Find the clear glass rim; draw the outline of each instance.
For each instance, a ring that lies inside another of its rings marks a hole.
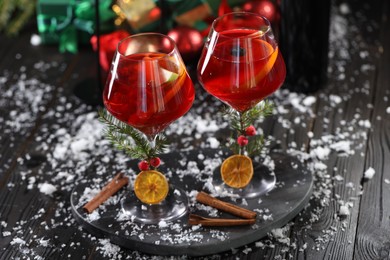
[[[140,33],[129,36],[119,41],[116,48],[116,53],[122,57],[120,58],[123,58],[128,60],[141,61],[134,59],[130,58],[126,55],[120,51],[120,46],[131,39],[135,39],[136,38],[152,36],[162,38],[160,39],[165,39],[170,42],[169,43],[170,48],[166,49],[170,50],[163,54],[165,54],[171,57],[177,48],[176,46],[176,42],[170,37],[166,35],[159,33],[152,32],[149,32],[145,33]],[[153,60],[157,60],[164,59],[164,57],[155,57],[151,59]],[[158,53],[160,52],[155,52],[151,51],[151,53]],[[132,53],[135,54],[139,52],[137,52]]]
[[[261,15],[249,12],[232,12],[223,15],[215,19],[212,24],[212,30],[218,33],[220,33],[224,30],[217,30],[216,27],[217,23],[221,22],[225,17],[230,16],[249,16],[254,17],[260,19],[264,22],[264,26],[268,27],[267,28],[267,30],[263,32],[265,34],[269,33],[271,30],[271,24],[267,18]],[[240,27],[240,28],[245,29],[248,27]],[[239,29],[238,28],[234,28],[237,29]]]

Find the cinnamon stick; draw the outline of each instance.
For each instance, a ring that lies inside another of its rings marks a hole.
[[[227,212],[239,217],[247,219],[252,219],[256,218],[256,212],[243,208],[240,207],[227,202],[225,202],[213,197],[208,194],[204,192],[199,192],[197,195],[196,200],[199,202],[212,207],[218,209],[222,211]]]
[[[124,186],[128,184],[129,180],[127,176],[126,178],[123,173],[118,173],[95,197],[83,206],[83,208],[86,212],[90,214],[110,197],[113,195],[120,189]]]
[[[189,224],[192,225],[199,225],[199,224],[203,226],[230,226],[249,225],[253,224],[257,221],[254,218],[250,219],[233,219],[213,218],[206,218],[198,215],[192,214],[190,214],[189,219]]]

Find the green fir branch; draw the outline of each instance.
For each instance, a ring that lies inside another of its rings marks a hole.
[[[240,147],[237,143],[235,138],[233,138],[233,135],[231,135],[228,141],[227,145],[230,150],[235,154],[239,154],[240,152]]]
[[[149,160],[164,152],[167,147],[168,143],[165,137],[157,134],[153,146],[144,135],[132,127],[120,121],[113,116],[105,109],[101,109],[98,113],[99,113],[99,120],[106,125],[104,132],[107,138],[116,149],[124,151],[128,155],[133,158],[144,160]]]
[[[247,150],[248,156],[250,157],[255,155],[261,153],[262,150],[264,146],[265,141],[264,140],[264,136],[262,135],[256,135],[258,136],[253,136],[250,140],[246,148]]]
[[[230,125],[233,130],[237,133],[237,136],[242,135],[246,135],[245,130],[250,126],[254,124],[259,118],[268,116],[272,114],[274,106],[272,102],[266,100],[259,103],[259,104],[254,107],[244,112],[239,112],[231,108],[227,107],[221,112],[230,120]],[[230,137],[228,142],[228,146],[233,153],[238,154],[242,154],[244,149],[245,149],[248,156],[252,156],[260,153],[263,148],[265,143],[263,135],[257,135],[253,136],[248,136],[248,144],[244,147],[240,147],[237,143],[237,139],[232,136]]]
[[[274,104],[270,101],[266,100],[261,102],[253,108],[241,113],[231,108],[226,108],[221,112],[227,117],[228,117],[231,123],[231,128],[235,129],[239,134],[243,134],[245,131],[245,129],[251,125],[260,118],[272,115]]]

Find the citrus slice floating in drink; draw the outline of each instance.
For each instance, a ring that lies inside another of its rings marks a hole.
[[[134,187],[134,191],[138,199],[142,202],[146,204],[157,204],[164,200],[168,194],[169,188],[168,181],[162,173],[155,170],[150,170],[146,171],[141,171],[138,175],[135,180]]]
[[[159,112],[161,106],[164,106],[175,97],[181,88],[186,78],[185,72],[182,64],[177,64],[178,62],[175,58],[162,54],[155,54],[152,56],[145,56],[143,59],[144,64],[146,73],[145,74],[145,79],[146,83],[154,82],[155,86],[151,85],[153,87],[148,90],[152,99],[157,99],[157,96],[163,95],[163,102],[156,104],[150,103],[148,110],[154,113]]]
[[[186,77],[185,76],[183,66],[182,64],[177,65],[175,61],[172,57],[168,57],[170,58],[164,59],[165,63],[159,62],[160,68],[165,79],[164,84],[165,84],[167,89],[164,96],[164,101],[166,105],[179,91],[183,84]]]
[[[257,40],[255,41],[259,41],[259,45],[261,46],[262,51],[262,56],[267,58],[264,58],[268,60],[266,62],[263,66],[262,65],[260,70],[256,72],[256,73],[253,80],[243,82],[240,84],[240,88],[249,88],[255,86],[260,82],[269,74],[273,67],[276,61],[276,59],[278,55],[278,47],[275,48],[270,44],[263,40]]]
[[[222,179],[224,183],[231,187],[236,188],[242,188],[248,185],[251,180],[253,176],[253,167],[252,160],[248,156],[240,155],[233,155],[224,160],[221,166],[220,170]]]

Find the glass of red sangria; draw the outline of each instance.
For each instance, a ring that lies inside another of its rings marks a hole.
[[[250,198],[256,197],[272,189],[276,181],[275,176],[270,172],[265,174],[260,165],[252,162],[253,156],[260,153],[264,139],[256,133],[256,128],[252,125],[257,116],[272,113],[269,103],[265,102],[265,98],[279,89],[284,81],[286,74],[285,64],[272,31],[270,23],[267,19],[257,14],[242,12],[234,12],[222,16],[214,20],[197,67],[198,78],[204,89],[213,96],[228,105],[228,114],[232,122],[231,126],[235,130],[237,135],[230,144],[235,154],[223,161],[218,173],[213,177],[214,185],[217,189],[222,189],[239,194],[243,197]]]
[[[161,133],[168,125],[182,116],[191,108],[195,94],[193,85],[174,41],[167,36],[157,33],[145,33],[134,35],[124,39],[119,43],[116,51],[103,93],[103,100],[106,111],[103,119],[109,124],[108,130],[110,138],[117,147],[123,150],[132,157],[140,160],[138,164],[139,172],[133,184],[133,191],[122,200],[122,208],[135,221],[143,223],[157,223],[161,221],[173,220],[180,217],[186,213],[188,204],[185,192],[177,192],[178,188],[169,184],[164,174],[157,169],[161,163],[159,154],[166,145],[166,139]],[[129,141],[125,138],[130,137]]]

